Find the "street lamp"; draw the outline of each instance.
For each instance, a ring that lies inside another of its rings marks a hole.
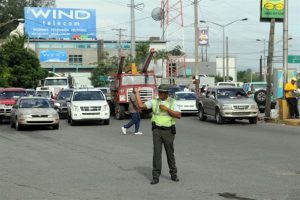
[[[213,24],[222,28],[223,34],[223,80],[225,83],[225,27],[226,27],[236,22],[243,21],[247,21],[248,19],[249,18],[245,18],[241,19],[235,20],[229,23],[225,24],[219,24],[215,22],[204,20],[200,20],[201,23],[209,23]],[[227,66],[227,72],[226,81],[230,80],[229,79],[229,66]]]

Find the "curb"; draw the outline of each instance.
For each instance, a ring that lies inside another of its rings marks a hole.
[[[283,124],[286,125],[299,127],[300,125],[300,119],[286,119],[282,120],[278,119],[273,119],[265,121],[268,122],[279,124]]]

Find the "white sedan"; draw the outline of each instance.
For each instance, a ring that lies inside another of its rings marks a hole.
[[[181,111],[181,113],[186,114],[192,113],[190,114],[196,114],[198,113],[198,109],[196,103],[197,105],[197,97],[195,93],[194,92],[190,92],[180,91],[175,93],[174,97],[176,100],[177,104],[179,107]]]

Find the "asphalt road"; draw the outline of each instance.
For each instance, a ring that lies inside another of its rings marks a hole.
[[[143,120],[141,131],[145,133],[139,137],[132,134],[121,135],[120,127],[126,121],[117,121],[112,119],[109,126],[91,124],[87,125],[70,126],[62,119],[60,130],[56,131],[46,128],[22,131],[18,132],[10,128],[8,123],[0,126],[0,200],[7,200],[151,200],[167,199],[174,200],[219,200],[226,199],[255,200],[291,200],[300,199],[300,133],[299,128],[280,125],[260,123],[256,125],[250,125],[246,122],[237,122],[233,124],[217,125],[212,121],[200,122],[197,117],[189,116],[178,121],[175,143],[175,152],[180,182],[175,183],[170,180],[165,155],[163,157],[163,170],[159,185],[150,185],[152,160],[152,139],[149,120]]]

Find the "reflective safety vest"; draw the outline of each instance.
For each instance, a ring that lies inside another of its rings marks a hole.
[[[159,107],[161,100],[159,99],[157,99],[152,101],[152,109],[153,113],[152,114],[152,118],[151,120],[153,123],[154,121],[157,126],[170,127],[173,125],[175,125],[176,122],[174,117],[170,116],[168,112],[160,110]],[[166,101],[165,106],[172,110],[174,110],[175,104],[175,100],[171,98],[168,98]]]

